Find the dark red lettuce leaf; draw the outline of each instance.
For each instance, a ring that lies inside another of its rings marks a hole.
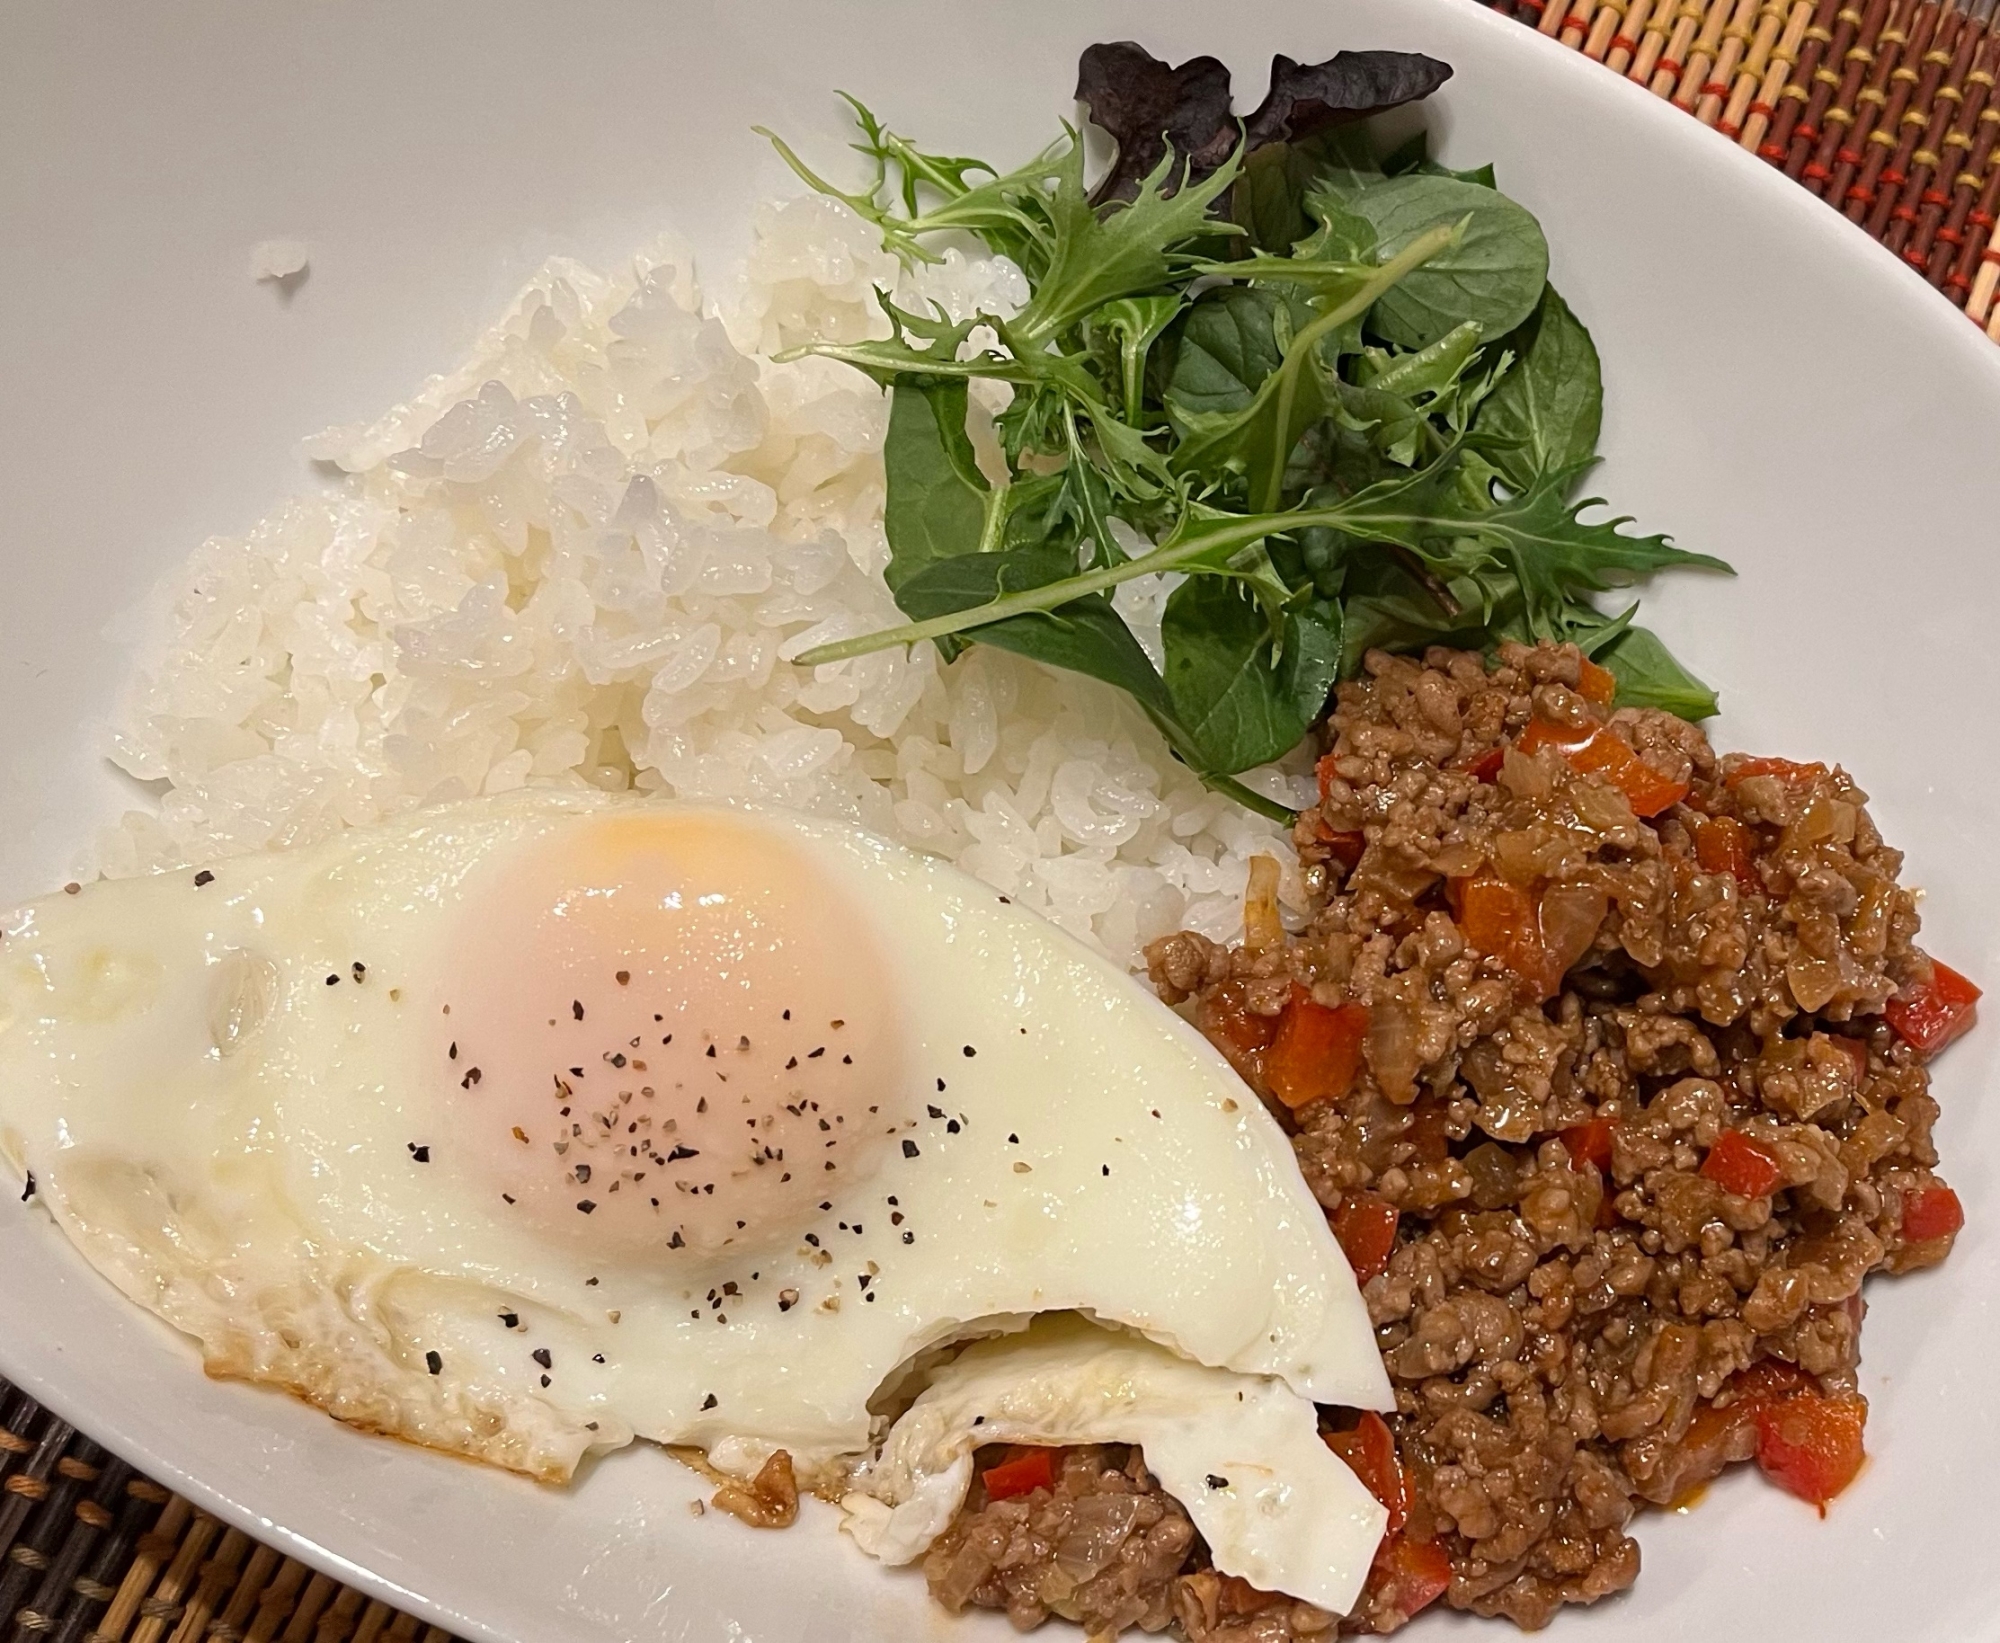
[[[1213,172],[1226,161],[1238,141],[1238,127],[1231,110],[1230,72],[1224,64],[1205,55],[1171,67],[1131,41],[1092,44],[1080,56],[1076,99],[1087,106],[1091,119],[1117,141],[1117,161],[1093,192],[1093,203],[1134,198],[1142,181],[1161,163],[1169,143],[1181,161],[1169,183],[1170,190],[1188,179],[1190,166],[1196,180]]]
[[[1076,97],[1117,144],[1117,160],[1092,193],[1093,203],[1130,200],[1172,147],[1178,160],[1167,190],[1212,174],[1238,145],[1239,125],[1231,111],[1230,76],[1225,64],[1205,55],[1172,67],[1132,41],[1093,44],[1081,54]],[[1427,96],[1451,76],[1450,66],[1421,54],[1384,51],[1343,51],[1323,63],[1302,65],[1281,54],[1274,57],[1267,97],[1240,127],[1247,154],[1274,142],[1293,141]]]
[[[1450,65],[1418,53],[1369,50],[1341,52],[1321,63],[1302,65],[1281,54],[1273,57],[1269,92],[1244,124],[1247,151],[1278,141],[1295,141],[1334,126],[1349,123],[1428,96],[1452,76]]]

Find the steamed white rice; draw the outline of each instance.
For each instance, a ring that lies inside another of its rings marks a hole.
[[[344,471],[341,487],[288,501],[243,537],[208,540],[175,577],[168,633],[114,725],[111,756],[136,778],[168,784],[156,812],[131,812],[99,842],[97,867],[122,876],[311,840],[427,804],[534,784],[765,801],[847,818],[953,861],[1126,963],[1153,937],[1185,924],[1222,938],[1238,928],[1249,857],[1278,854],[1295,897],[1295,865],[1282,829],[1201,788],[1128,701],[1096,683],[979,648],[945,668],[930,645],[807,670],[788,660],[811,646],[899,620],[881,579],[884,397],[860,374],[826,360],[774,365],[768,355],[803,341],[884,334],[873,287],[963,314],[1018,306],[1026,285],[1005,260],[962,257],[909,273],[844,206],[808,196],[758,209],[752,255],[729,302],[705,302],[687,256],[662,242],[610,276],[562,259],[546,266],[464,362],[370,425],[321,434],[306,450]],[[1135,629],[1154,623],[1164,587],[1138,582],[1120,592]]]

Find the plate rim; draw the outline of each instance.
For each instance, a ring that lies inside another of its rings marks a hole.
[[[1765,215],[1778,218],[1786,235],[1817,255],[1846,262],[1873,282],[1881,302],[1971,357],[1976,353],[2000,393],[2000,347],[1918,272],[1830,206],[1771,165],[1671,103],[1520,20],[1502,16],[1477,0],[1398,0],[1480,40],[1489,66],[1505,73],[1511,62],[1536,65],[1532,72],[1568,76],[1576,95],[1603,119],[1638,123],[1647,146],[1674,154],[1691,189],[1740,191]],[[520,1643],[513,1633],[391,1579],[213,1484],[155,1445],[115,1408],[96,1407],[77,1381],[56,1378],[68,1348],[55,1342],[39,1353],[16,1346],[34,1333],[0,1329],[0,1375],[45,1410],[188,1501],[194,1508],[341,1583],[462,1638],[483,1643]],[[47,1223],[38,1232],[59,1244],[70,1266],[65,1279],[110,1286],[58,1229]],[[187,1338],[149,1313],[143,1323],[185,1349]],[[144,1311],[121,1294],[116,1303],[137,1315]]]

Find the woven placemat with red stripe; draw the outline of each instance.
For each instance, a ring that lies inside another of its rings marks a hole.
[[[450,1636],[278,1553],[152,1482],[26,1396],[0,1381],[0,1626],[13,1643],[416,1643],[452,1643]]]
[[[2000,249],[1992,239],[2000,198],[2000,36],[1994,0],[1530,0],[1485,1],[1641,85],[1777,167],[1908,262],[2000,342]],[[0,1383],[0,1625],[13,1643],[452,1643],[448,1635],[262,1545],[139,1474],[26,1396]]]
[[[1994,0],[1591,0],[1490,0],[1493,9],[1516,18],[1647,88],[1783,171],[1906,261],[2000,342],[2000,248],[1992,244],[1996,212],[2000,210],[2000,29],[1994,28]]]

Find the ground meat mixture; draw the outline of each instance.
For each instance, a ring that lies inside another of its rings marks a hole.
[[[1371,655],[1326,724],[1320,801],[1297,825],[1312,913],[1303,931],[1284,932],[1254,875],[1247,941],[1227,949],[1185,932],[1149,950],[1154,984],[1203,1028],[1292,1134],[1299,1163],[1357,1271],[1398,1400],[1372,1467],[1352,1412],[1325,1411],[1329,1439],[1391,1506],[1392,1535],[1345,1631],[1390,1632],[1433,1599],[1529,1628],[1632,1584],[1640,1552],[1625,1530],[1638,1507],[1682,1500],[1731,1462],[1755,1457],[1784,1487],[1823,1503],[1858,1466],[1865,1405],[1856,1391],[1863,1279],[1943,1260],[1963,1215],[1937,1176],[1925,1050],[1938,1047],[1932,1011],[1950,974],[1916,948],[1917,910],[1853,780],[1838,768],[1714,753],[1698,729],[1661,711],[1610,708],[1610,677],[1568,648],[1507,646],[1490,662],[1474,654]],[[1305,1636],[1320,1618],[1205,1571],[1199,1540],[1133,1455],[1122,1468],[1083,1450],[1065,1460],[1058,1489],[1021,1500],[972,1502],[926,1566],[946,1605],[1002,1607],[1023,1626],[1060,1613],[1102,1632],[1178,1624],[1194,1640]]]
[[[1193,1643],[1284,1643],[1331,1635],[1337,1618],[1309,1605],[1267,1594],[1206,1567],[1206,1558],[1186,1512],[1145,1469],[1140,1452],[1120,1446],[1085,1446],[1064,1451],[1051,1486],[1010,1498],[991,1500],[979,1482],[953,1526],[932,1546],[923,1563],[932,1595],[954,1614],[969,1606],[1004,1610],[1016,1626],[1027,1630],[1053,1615],[1078,1623],[1094,1638],[1111,1636],[1128,1626],[1155,1633],[1175,1623]]]
[[[712,1505],[754,1528],[788,1528],[797,1520],[799,1493],[792,1458],[787,1450],[778,1449],[769,1457],[752,1480],[747,1483],[733,1480],[726,1481],[714,1496]]]

